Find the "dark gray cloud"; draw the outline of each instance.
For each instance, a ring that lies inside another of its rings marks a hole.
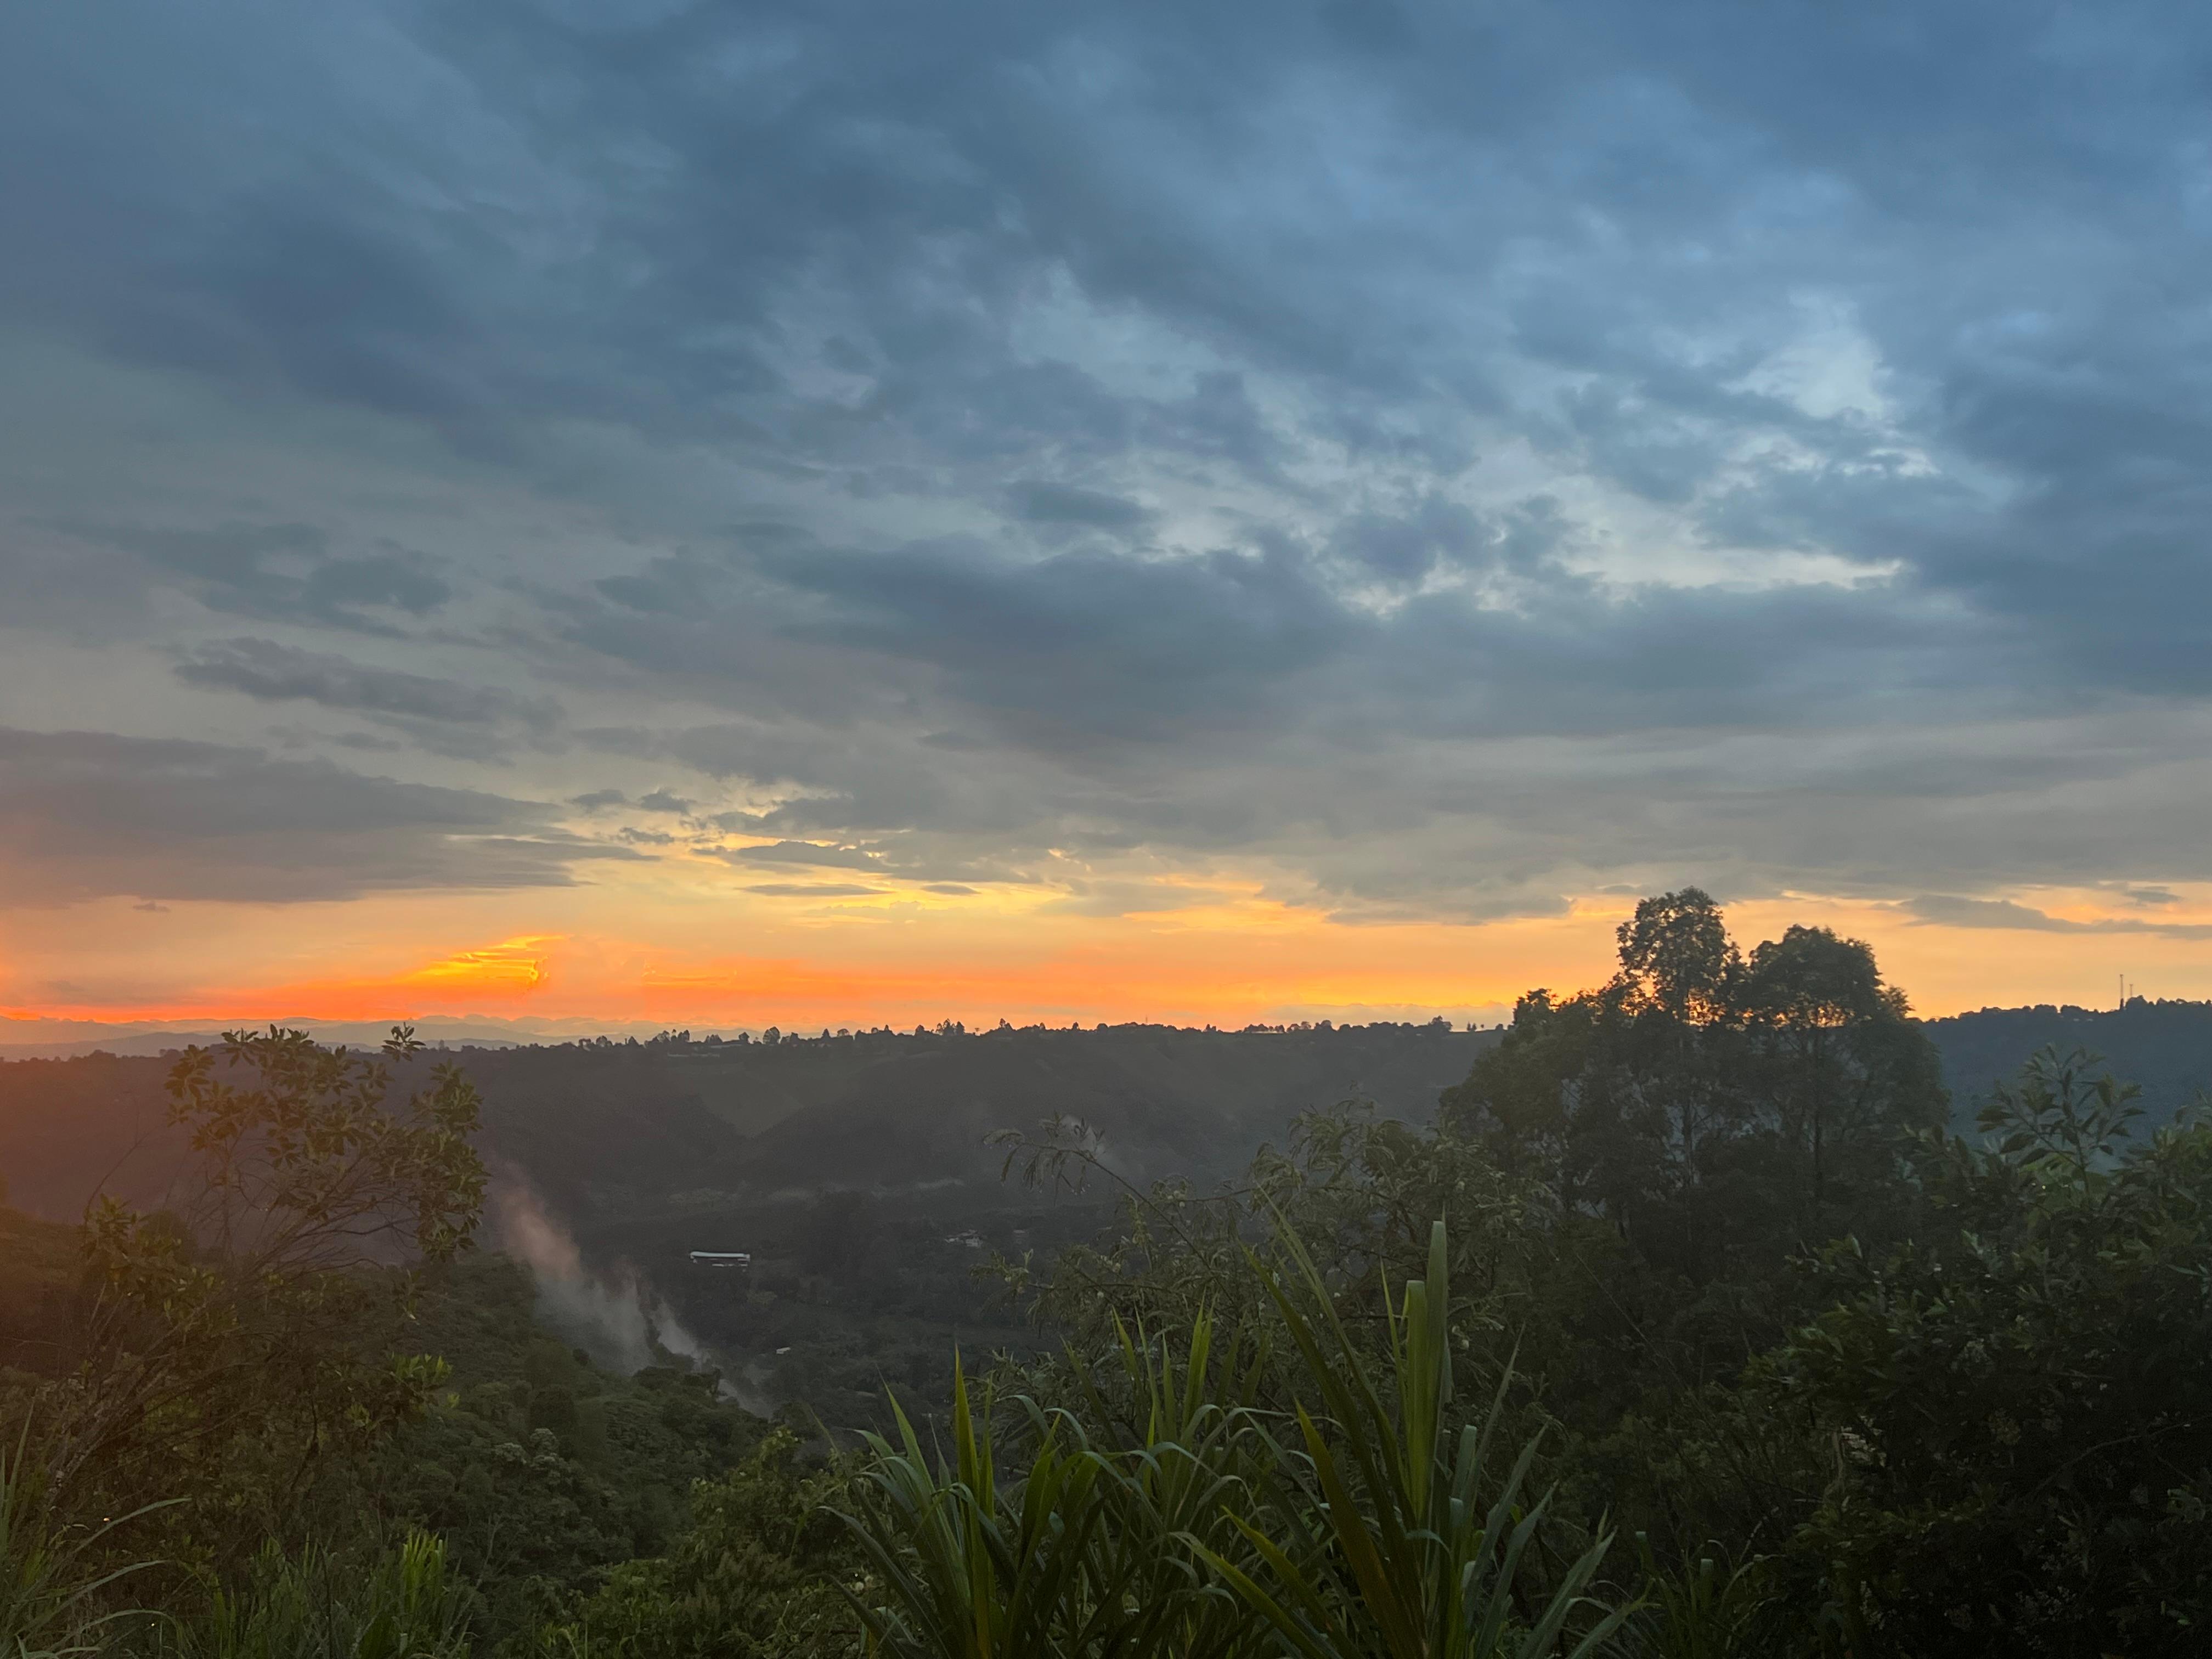
[[[1920,921],[1951,927],[2075,933],[2115,933],[2145,934],[2188,939],[2212,939],[2212,927],[2187,924],[2166,924],[2122,918],[2083,921],[2053,916],[2035,908],[2010,901],[1984,900],[1942,896],[1921,896],[1905,907]]]
[[[388,544],[354,556],[334,555],[323,531],[302,523],[233,523],[204,529],[148,527],[64,520],[52,526],[78,539],[100,543],[137,555],[155,569],[183,578],[210,610],[237,615],[301,622],[370,632],[397,632],[386,612],[420,618],[441,608],[453,591],[436,570],[438,562],[417,551]]]
[[[526,700],[500,690],[365,665],[337,654],[302,650],[264,640],[244,638],[214,642],[199,649],[174,670],[178,678],[198,688],[236,691],[264,702],[306,701],[338,711],[463,726],[494,726],[510,720],[542,726],[557,717],[557,708],[543,700]]]
[[[1030,525],[1097,530],[1125,536],[1149,527],[1157,515],[1139,503],[1107,493],[1044,481],[1026,481],[1015,484],[1008,494],[1017,516]]]
[[[434,755],[503,764],[517,743],[544,743],[559,722],[562,709],[550,697],[523,697],[503,690],[369,665],[335,653],[305,650],[261,639],[240,638],[215,641],[198,648],[173,671],[180,681],[200,690],[234,691],[264,702],[306,702],[375,721]],[[349,747],[385,748],[366,734],[349,734],[336,740]]]
[[[1473,8],[1422,0],[1042,8],[978,0],[916,10],[868,0],[301,9],[137,3],[92,30],[66,8],[17,7],[0,24],[0,323],[58,354],[14,410],[0,592],[34,628],[170,653],[186,683],[374,725],[320,740],[358,752],[504,762],[560,727],[596,772],[547,786],[587,815],[628,806],[770,843],[729,860],[1057,884],[1083,906],[1145,902],[1116,860],[1246,860],[1287,897],[1354,915],[1542,912],[1570,889],[1670,878],[1866,893],[1985,927],[1999,886],[2199,881],[2212,660],[2212,341],[2198,315],[2212,216],[2203,166],[2212,17],[2180,3],[1749,7],[1728,0]],[[33,448],[66,430],[78,467]]]
[[[580,863],[636,855],[561,833],[545,807],[494,794],[360,775],[325,763],[281,760],[246,747],[84,732],[42,733],[0,728],[0,902],[37,906],[119,894],[150,901],[214,899],[274,902],[340,899],[374,891],[572,885]]]

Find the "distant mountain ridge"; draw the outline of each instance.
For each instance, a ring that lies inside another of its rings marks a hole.
[[[2069,1005],[1984,1010],[1922,1023],[1942,1054],[1947,1085],[1953,1095],[1954,1124],[1967,1126],[1994,1082],[2014,1073],[2027,1058],[2046,1046],[2066,1051],[2081,1048],[2102,1056],[2115,1077],[2140,1085],[2146,1123],[2163,1123],[2201,1094],[2212,1092],[2212,1001],[2132,998],[2118,1009],[2094,1010]]]

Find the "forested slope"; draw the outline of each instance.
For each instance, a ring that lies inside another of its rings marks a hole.
[[[988,1133],[1063,1115],[1084,1119],[1102,1135],[1114,1169],[1138,1181],[1172,1173],[1204,1179],[1231,1172],[1300,1111],[1355,1096],[1374,1100],[1384,1114],[1420,1122],[1498,1034],[1380,1024],[1365,1027],[1218,1031],[1139,1025],[1082,1030],[859,1034],[742,1044],[666,1040],[458,1050],[484,1095],[483,1148],[496,1166],[523,1175],[566,1214],[607,1219],[662,1211],[672,1198],[709,1206],[842,1187],[892,1193],[957,1183],[979,1202],[996,1186],[1000,1159],[981,1144]],[[161,1058],[100,1054],[66,1060],[0,1062],[0,1176],[17,1206],[52,1218],[73,1218],[102,1186],[138,1202],[155,1201],[181,1148],[164,1124]],[[1990,1010],[1921,1022],[1940,1054],[1960,1127],[1990,1086],[2046,1045],[2089,1048],[2141,1086],[2148,1115],[2162,1121],[2212,1083],[2212,1003],[2135,1000],[2117,1012],[2053,1006]]]
[[[2067,1051],[2078,1048],[2105,1056],[2116,1073],[2142,1087],[2141,1104],[2151,1121],[2163,1121],[2212,1085],[2212,1002],[2136,999],[2119,1009],[2092,1010],[2072,1006],[1990,1009],[1923,1023],[1942,1056],[1946,1079],[1954,1097],[1955,1121],[1971,1123],[1977,1102],[1987,1096],[1995,1079],[2008,1077],[2031,1055],[2047,1046]]]
[[[981,1144],[988,1132],[1065,1114],[1084,1118],[1103,1136],[1120,1169],[1133,1176],[1228,1174],[1301,1110],[1361,1094],[1395,1115],[1422,1119],[1495,1035],[1404,1024],[1228,1033],[1141,1026],[1097,1030],[860,1035],[746,1044],[668,1040],[458,1051],[484,1096],[482,1147],[495,1166],[522,1174],[566,1214],[605,1217],[659,1207],[672,1197],[747,1201],[773,1192],[842,1188],[896,1190],[959,1183],[979,1194],[997,1190],[1000,1158]],[[180,1149],[164,1127],[163,1059],[99,1056],[0,1063],[0,1168],[19,1206],[55,1218],[73,1218],[102,1183],[137,1200],[153,1200]],[[430,1065],[427,1055],[401,1069],[405,1082]]]

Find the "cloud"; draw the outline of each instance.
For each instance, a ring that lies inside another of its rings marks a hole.
[[[1197,890],[1139,882],[1109,881],[1075,883],[1072,891],[1042,907],[1048,913],[1092,916],[1116,916],[1171,912],[1206,903],[1217,896]]]
[[[207,529],[133,526],[70,516],[55,521],[52,526],[79,540],[102,544],[136,554],[157,570],[184,578],[191,590],[212,610],[237,615],[287,620],[374,633],[397,632],[391,613],[419,619],[437,611],[453,597],[453,588],[438,572],[438,561],[416,550],[386,544],[362,555],[333,555],[325,531],[302,522],[234,522]]]
[[[0,727],[0,903],[37,906],[117,894],[148,901],[206,899],[285,902],[349,898],[378,891],[572,885],[578,864],[639,855],[568,836],[550,826],[549,808],[493,794],[362,775],[320,761],[280,760],[248,747],[88,732],[33,732]]]
[[[260,639],[241,638],[202,645],[173,671],[179,680],[199,690],[235,691],[264,702],[303,702],[371,720],[432,754],[504,764],[518,742],[544,745],[559,723],[562,710],[550,697],[526,697],[499,689],[369,665],[335,653],[307,651]],[[336,738],[343,747],[389,750],[398,746],[361,733]]]
[[[751,846],[732,850],[716,849],[714,855],[732,862],[784,863],[848,869],[875,871],[884,867],[880,855],[858,848],[823,846],[805,842],[786,840],[766,845]]]
[[[544,700],[526,700],[499,690],[365,665],[337,654],[307,651],[259,639],[240,638],[204,645],[174,670],[178,678],[198,688],[234,690],[260,701],[305,700],[336,710],[380,717],[470,726],[490,726],[511,720],[542,727],[557,718],[557,708]]]
[[[2181,902],[2179,896],[2164,888],[2156,886],[2129,886],[2120,889],[2121,895],[2130,902],[2142,908],[2156,908]]]
[[[1940,926],[2091,934],[2148,934],[2185,939],[2212,939],[2212,925],[2150,922],[2126,917],[2084,921],[2057,917],[2014,902],[1941,896],[1922,896],[1908,902],[1905,908],[1920,921]]]
[[[1133,534],[1148,526],[1156,516],[1141,504],[1113,495],[1051,482],[1034,481],[1016,483],[1008,493],[1017,516],[1033,525],[1093,529],[1116,534]]]
[[[748,886],[744,890],[752,894],[774,897],[830,897],[873,896],[880,894],[885,890],[858,884],[760,884]]]
[[[361,8],[265,17],[125,4],[116,51],[33,7],[0,43],[0,149],[20,253],[0,276],[0,321],[47,364],[2,389],[0,625],[36,647],[39,703],[100,724],[119,663],[176,661],[186,684],[374,729],[263,733],[305,759],[200,762],[217,773],[325,763],[398,817],[358,828],[361,869],[570,871],[543,807],[505,801],[483,830],[438,829],[453,761],[526,761],[580,813],[629,805],[776,842],[723,861],[1035,884],[1094,907],[1235,866],[1274,896],[1352,920],[1553,913],[1565,893],[1697,877],[1723,890],[1856,893],[1971,926],[2033,926],[1991,895],[2078,881],[2151,890],[2212,876],[2198,827],[2212,801],[2212,570],[2203,558],[2212,346],[2200,325],[2199,58],[2212,24],[2190,8],[2124,3],[2063,23],[1956,5],[1914,13],[1593,3],[1574,13],[1340,0],[1322,7],[834,9],[769,3],[722,10]],[[133,692],[134,718],[182,744],[205,733]],[[282,636],[201,642],[209,611]],[[422,780],[359,780],[349,752]]]
[[[1930,895],[1910,900],[1906,907],[1918,920],[1935,925],[2010,930],[2082,932],[2097,931],[2093,925],[2057,918],[2014,902]]]

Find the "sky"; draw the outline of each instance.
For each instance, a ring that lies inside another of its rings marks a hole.
[[[1920,1010],[2212,994],[2212,12],[2194,4],[1332,0],[893,4],[890,0],[326,0],[319,4],[114,3],[0,9],[0,1013],[19,1023],[459,1014],[591,1027],[1498,1018],[1528,986],[1595,983],[1636,896],[1694,882],[1722,899],[1747,944],[1802,921],[1866,938]]]

